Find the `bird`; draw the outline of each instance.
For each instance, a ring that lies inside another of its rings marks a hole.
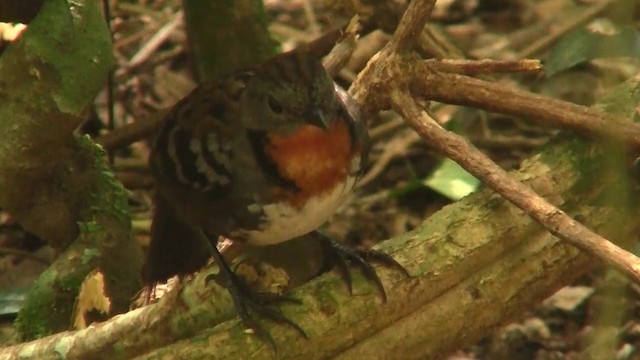
[[[151,239],[143,273],[143,281],[148,284],[164,281],[170,276],[193,272],[205,265],[210,257],[214,258],[223,274],[237,310],[245,326],[259,335],[272,340],[250,314],[250,310],[276,321],[288,324],[306,337],[304,330],[267,306],[272,301],[259,297],[232,270],[215,246],[220,238],[254,246],[269,246],[310,234],[324,245],[326,267],[338,267],[351,292],[351,279],[347,263],[356,264],[368,279],[375,283],[386,301],[384,288],[370,262],[379,262],[408,274],[404,267],[390,256],[377,250],[352,248],[336,241],[318,230],[347,200],[363,170],[367,158],[369,138],[364,123],[353,99],[334,82],[322,65],[321,57],[302,47],[275,56],[251,69],[234,72],[198,86],[168,111],[162,120],[150,151],[149,166],[156,183]]]

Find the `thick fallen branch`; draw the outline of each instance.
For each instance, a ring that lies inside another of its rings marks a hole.
[[[233,306],[227,294],[217,286],[204,287],[205,273],[201,273],[180,292],[171,293],[159,303],[79,332],[60,334],[34,342],[0,350],[0,357],[13,358],[26,353],[40,360],[64,355],[69,359],[130,357],[149,358],[306,358],[429,358],[475,341],[489,330],[538,302],[547,295],[583,273],[594,259],[565,242],[555,238],[528,216],[492,191],[485,190],[439,212],[414,231],[385,243],[383,249],[393,254],[415,276],[409,280],[385,269],[378,269],[390,295],[388,304],[381,304],[375,289],[358,277],[355,285],[355,296],[349,296],[342,281],[335,275],[327,275],[295,291],[293,295],[303,301],[303,305],[283,306],[284,313],[307,331],[310,340],[301,339],[292,329],[267,324],[279,347],[278,354],[268,345],[245,333],[237,320],[223,321],[234,318]],[[617,182],[617,176],[602,176],[602,163],[606,160],[597,146],[575,140],[550,146],[542,153],[524,164],[519,178],[554,205],[560,207],[593,229],[614,239],[629,236],[640,213],[637,207],[626,211],[606,202],[608,188]],[[407,86],[397,87],[399,79],[379,76],[405,61],[393,51],[383,52],[368,67],[353,90],[354,94],[371,111],[393,105],[409,119],[422,120],[424,115],[412,104],[402,103],[411,89]],[[419,24],[408,14],[408,22],[399,33],[414,34]],[[405,42],[392,42],[388,49],[407,49]],[[413,0],[410,8],[425,6],[425,1]]]
[[[626,273],[637,281],[640,280],[640,260],[633,254],[624,250],[595,233],[570,217],[566,213],[550,203],[531,189],[512,177],[488,157],[459,135],[446,131],[423,111],[418,106],[413,99],[399,91],[395,89],[391,94],[394,107],[427,142],[435,147],[445,155],[457,162],[467,170],[477,176],[487,185],[515,204],[537,221],[553,234],[586,251],[597,256]]]
[[[64,333],[0,351],[0,359],[12,359],[27,348],[32,349],[32,358],[42,359],[55,358],[57,349],[64,348],[68,359],[128,359],[137,355],[141,358],[202,357],[213,359],[234,358],[298,358],[319,359],[333,356],[376,358],[389,358],[393,353],[400,358],[429,357],[472,343],[494,327],[517,315],[584,272],[597,261],[564,242],[557,240],[522,212],[488,189],[443,209],[412,232],[384,243],[382,249],[393,254],[415,276],[409,280],[394,272],[383,268],[378,269],[390,295],[388,304],[382,304],[374,288],[358,276],[354,287],[355,295],[349,296],[340,277],[333,272],[299,288],[291,295],[302,300],[304,305],[283,306],[284,313],[302,326],[311,336],[307,341],[290,329],[269,323],[265,324],[279,345],[277,355],[269,345],[243,332],[243,326],[235,318],[234,309],[226,291],[217,286],[204,287],[205,272],[200,274],[179,293],[171,293],[159,303],[127,314],[81,331]],[[615,204],[603,205],[602,200],[618,177],[602,177],[599,166],[583,167],[585,163],[595,164],[605,158],[597,149],[577,140],[550,147],[523,165],[522,171],[517,177],[545,197],[599,232],[615,238],[623,237],[632,229],[640,211],[636,208],[633,213],[620,212]]]
[[[630,276],[636,281],[640,281],[640,259],[590,230],[531,190],[509,177],[507,173],[464,139],[441,128],[435,121],[429,120],[421,113],[421,109],[411,97],[430,100],[436,98],[435,94],[445,97],[455,94],[456,99],[464,98],[473,102],[474,106],[514,114],[561,120],[590,134],[597,133],[606,139],[613,138],[621,140],[626,146],[640,144],[640,127],[632,122],[585,107],[550,99],[545,100],[540,96],[506,89],[500,85],[487,83],[460,75],[442,73],[421,65],[420,61],[409,53],[410,44],[416,41],[413,35],[423,28],[429,14],[424,11],[434,5],[432,0],[413,0],[408,8],[391,40],[374,58],[359,76],[350,93],[363,108],[366,114],[391,106],[423,137],[431,147],[451,158],[472,174],[515,204],[555,235],[584,250],[601,258]]]

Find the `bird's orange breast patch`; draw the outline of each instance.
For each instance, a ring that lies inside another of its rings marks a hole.
[[[344,121],[335,120],[327,130],[310,125],[305,125],[290,134],[272,134],[268,136],[269,141],[266,151],[276,165],[280,175],[292,181],[301,191],[291,201],[297,206],[303,206],[309,196],[322,194],[333,189],[338,184],[344,181],[349,174],[350,165],[354,150],[351,142],[349,129]]]

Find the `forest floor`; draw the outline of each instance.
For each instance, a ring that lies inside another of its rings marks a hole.
[[[553,67],[554,73],[492,77],[495,81],[589,106],[612,86],[637,73],[639,62],[592,53],[578,61],[557,54],[573,52],[571,39],[586,31],[613,31],[638,25],[638,12],[602,11],[586,14],[595,1],[547,0],[513,0],[507,1],[452,0],[438,1],[432,17],[447,41],[467,57],[501,59],[540,58]],[[594,353],[596,345],[607,342],[614,351],[604,358],[640,359],[640,323],[638,319],[640,287],[602,265],[497,330],[473,346],[459,349],[447,359],[571,359],[602,358]],[[411,230],[436,211],[480,186],[473,178],[432,152],[394,112],[384,112],[368,123],[373,143],[367,170],[351,202],[327,227],[328,232],[347,241],[368,246]],[[112,30],[118,67],[113,76],[113,103],[109,104],[106,90],[97,98],[94,109],[81,128],[82,132],[97,136],[109,129],[107,108],[113,107],[115,127],[143,118],[169,107],[195,86],[187,39],[178,0],[141,0],[137,1],[112,1]],[[465,136],[505,169],[514,169],[557,133],[557,129],[540,127],[523,119],[445,104],[433,104],[432,111],[447,128]],[[0,345],[13,337],[11,322],[28,287],[53,259],[54,253],[38,239],[13,222],[10,214],[0,212]],[[265,0],[265,7],[269,17],[272,36],[280,42],[284,51],[349,21],[349,11],[340,1],[284,0]],[[148,142],[141,141],[114,152],[113,168],[118,178],[130,190],[136,236],[142,246],[148,244],[151,202],[149,196],[153,181],[147,169]],[[352,59],[336,80],[346,88],[370,58],[390,38],[387,33],[374,29],[363,33]],[[619,310],[617,314],[601,313],[605,303]],[[393,22],[393,15],[373,12],[372,16],[387,17]],[[5,43],[9,37],[1,26]],[[394,6],[403,1],[387,1]],[[579,41],[589,42],[588,36]]]

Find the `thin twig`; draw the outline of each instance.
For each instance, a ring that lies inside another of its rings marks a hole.
[[[149,118],[141,120],[121,126],[113,131],[99,137],[96,142],[101,145],[108,151],[127,146],[135,142],[153,135],[157,129],[162,118],[162,112],[149,116]],[[349,59],[354,48],[357,26],[357,18],[354,18],[342,33],[337,30],[333,30],[321,37],[318,41],[326,41],[321,38],[334,39],[330,45],[334,45],[335,38],[339,38],[339,42],[334,46],[323,62],[327,68],[328,72],[333,74],[338,71]],[[321,48],[322,45],[314,45]],[[158,32],[157,36],[162,32]]]
[[[409,95],[397,88],[393,88],[390,93],[394,109],[403,116],[428,144],[443,154],[455,161],[468,171],[541,224],[552,234],[587,252],[595,255],[631,276],[635,281],[640,281],[640,260],[634,255],[610,242],[587,228],[550,203],[532,190],[512,177],[489,158],[459,135],[446,131],[422,110]]]
[[[403,53],[413,48],[414,45],[422,31],[435,3],[435,0],[413,0],[410,3],[399,24],[389,45],[390,51],[399,53]]]
[[[130,144],[140,140],[154,135],[159,125],[162,118],[161,116],[162,112],[152,115],[149,118],[136,121],[119,127],[112,132],[104,134],[96,139],[96,142],[102,146],[105,150],[110,151],[130,145]]]
[[[327,56],[323,60],[322,64],[330,75],[335,76],[347,64],[353,53],[357,36],[357,32],[359,27],[358,20],[358,16],[354,16],[344,30],[343,30],[341,35]]]
[[[112,68],[108,74],[106,86],[107,118],[107,127],[110,132],[114,130],[115,126],[114,97],[114,89],[115,85],[114,76],[114,69]],[[108,0],[102,0],[103,10],[104,15],[107,26],[109,30],[110,39],[113,44],[113,32],[111,26],[111,17],[110,4]],[[108,159],[110,164],[114,164],[114,155],[112,152],[108,152]]]
[[[489,111],[511,115],[525,117],[534,121],[552,125],[557,128],[565,128],[574,130],[595,138],[609,137],[619,140],[629,146],[640,148],[640,126],[624,118],[608,114],[593,108],[578,105],[525,91],[510,88],[503,85],[456,74],[437,72],[430,70],[428,63],[423,62],[413,66],[407,66],[414,69],[413,73],[407,76],[412,78],[412,90],[428,99],[458,105],[470,106]]]
[[[530,57],[553,44],[560,39],[563,35],[589,21],[608,8],[617,0],[602,0],[589,7],[578,15],[567,19],[565,16],[560,17],[556,27],[552,27],[551,31],[519,52],[518,57],[522,58],[526,58]]]
[[[397,116],[392,119],[369,130],[369,136],[372,142],[375,142],[386,135],[397,130],[401,128],[406,127],[406,122],[400,117]]]
[[[432,69],[443,72],[447,72],[461,74],[469,76],[484,74],[509,73],[537,73],[543,70],[540,60],[531,59],[517,60],[494,60],[490,59],[478,60],[466,60],[448,59],[440,60],[430,59],[424,62],[433,68]]]
[[[312,1],[310,0],[305,0],[301,3],[303,3],[304,12],[308,22],[310,32],[316,37],[320,32],[320,28],[319,27],[317,18],[314,11]]]
[[[466,57],[464,53],[449,37],[443,29],[436,24],[426,24],[421,34],[417,44],[419,52],[427,57],[431,57],[437,59],[463,59]]]
[[[155,34],[149,40],[145,45],[141,47],[137,53],[133,56],[127,65],[130,69],[138,66],[148,59],[164,42],[175,29],[182,24],[183,18],[183,12],[179,11],[172,20],[167,23]]]
[[[116,52],[139,41],[153,33],[157,28],[156,24],[150,24],[142,28],[137,31],[123,37],[114,41],[113,47]],[[121,61],[124,63],[128,63],[129,59]]]
[[[419,136],[414,132],[410,132],[399,136],[386,143],[382,152],[375,163],[367,173],[359,180],[358,185],[359,187],[364,186],[380,175],[392,160],[399,156],[405,155],[409,147],[420,140]]]
[[[51,261],[39,255],[35,254],[31,252],[13,248],[0,246],[0,254],[5,254],[12,255],[42,263],[48,266],[51,265]]]
[[[434,148],[455,161],[494,190],[520,208],[554,235],[610,263],[636,280],[640,280],[640,259],[591,231],[524,185],[516,180],[463,138],[447,131],[426,115],[411,96],[437,100],[457,104],[472,105],[489,110],[531,117],[542,117],[560,124],[580,129],[590,134],[613,136],[632,145],[640,145],[640,127],[622,118],[608,115],[593,109],[521,91],[507,90],[502,86],[455,74],[436,72],[426,64],[409,55],[417,30],[421,29],[429,14],[424,8],[431,8],[433,2],[413,0],[390,42],[370,62],[357,79],[350,92],[366,114],[391,106]],[[582,125],[586,120],[588,127]]]
[[[520,148],[535,149],[543,145],[549,139],[541,138],[532,138],[524,136],[493,136],[489,137],[471,137],[470,141],[476,145],[485,148],[493,149],[516,148]]]

